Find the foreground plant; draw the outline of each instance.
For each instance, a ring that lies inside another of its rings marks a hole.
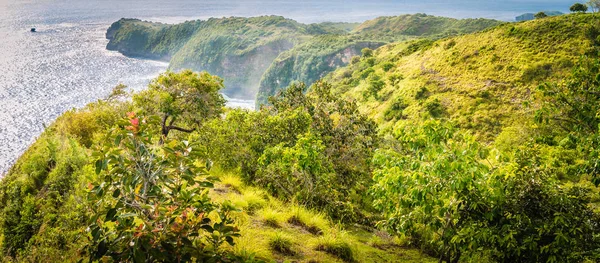
[[[209,176],[205,166],[198,161],[197,145],[187,142],[169,141],[159,147],[148,127],[161,120],[155,119],[138,119],[133,112],[117,128],[110,131],[106,141],[94,154],[96,172],[101,180],[89,184],[90,220],[88,230],[89,244],[86,248],[91,261],[109,259],[119,262],[127,261],[142,262],[168,261],[173,262],[202,261],[221,261],[225,256],[218,250],[223,243],[234,244],[233,238],[239,235],[237,229],[231,225],[233,222],[228,215],[234,209],[229,204],[215,205],[208,196],[208,190],[216,179]]]

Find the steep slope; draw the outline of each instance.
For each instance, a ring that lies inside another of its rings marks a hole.
[[[86,228],[93,213],[88,202],[91,183],[99,179],[95,171],[93,152],[102,142],[107,131],[118,125],[119,119],[132,107],[120,103],[100,101],[89,105],[85,109],[69,111],[55,121],[17,162],[5,177],[0,180],[0,258],[8,262],[76,262],[83,259],[89,233]],[[237,208],[231,215],[236,227],[240,229],[241,236],[236,238],[235,246],[223,245],[223,251],[243,258],[249,262],[265,262],[293,260],[299,262],[368,262],[373,259],[382,262],[436,262],[418,249],[407,246],[407,241],[368,227],[338,224],[329,219],[325,214],[294,203],[282,201],[261,188],[245,184],[238,173],[215,168],[210,171],[211,175],[219,178],[219,182],[209,192],[211,199],[218,203],[230,203]]]
[[[258,104],[266,102],[266,98],[295,81],[302,81],[309,84],[337,68],[348,64],[352,56],[358,55],[363,47],[376,48],[386,43],[422,37],[434,38],[477,31],[501,23],[500,21],[483,19],[471,19],[463,20],[418,14],[393,17],[383,17],[360,24],[354,23],[322,23],[305,25],[292,20],[277,16],[268,16],[248,18],[233,17],[200,21],[190,21],[175,25],[147,22],[134,19],[122,19],[114,23],[109,29],[106,36],[110,41],[106,47],[111,50],[116,50],[126,55],[169,61],[172,71],[187,68],[198,71],[206,71],[224,77],[227,89],[223,91],[231,97],[242,98],[255,98],[258,92]]]
[[[336,69],[350,63],[352,57],[360,55],[362,48],[369,48],[374,49],[386,44],[383,42],[365,41],[355,37],[351,37],[344,35],[328,35],[326,36],[320,36],[279,55],[263,75],[257,96],[257,107],[267,102],[268,97],[274,95],[279,90],[287,87],[294,82],[303,82],[309,85]]]
[[[159,23],[152,23],[135,19],[122,19],[110,25],[112,26],[107,30],[106,37],[109,41],[106,49],[118,51],[127,56],[137,57],[169,61],[172,55],[180,49],[193,35],[204,22],[202,21],[191,21],[175,25],[171,25]]]
[[[257,107],[266,103],[269,96],[275,95],[277,91],[285,88],[292,82],[303,82],[309,85],[339,67],[349,64],[353,56],[359,55],[362,48],[376,49],[386,43],[404,41],[419,38],[425,38],[436,39],[441,37],[457,35],[479,31],[502,23],[501,21],[486,19],[459,19],[431,16],[423,14],[414,14],[389,17],[380,17],[363,23],[358,26],[348,35],[340,35],[315,38],[286,52],[282,53],[265,73],[261,81],[257,97]]]
[[[534,94],[538,85],[546,81],[559,80],[568,73],[579,57],[594,50],[600,43],[600,26],[594,15],[567,15],[513,24],[505,24],[483,32],[430,42],[422,41],[386,45],[375,52],[375,58],[363,58],[360,62],[338,70],[324,79],[333,83],[337,93],[360,101],[364,111],[388,128],[398,125],[408,125],[425,117],[448,117],[457,121],[462,128],[469,129],[485,140],[491,140],[504,132],[503,138],[510,137],[510,132],[517,132],[528,127],[531,115],[536,106]]]
[[[218,19],[214,18],[204,21],[189,21],[181,24],[173,25],[140,21],[135,19],[122,19],[114,23],[109,29],[106,36],[110,40],[106,48],[116,50],[126,55],[170,61],[170,69],[175,70],[189,68],[198,71],[207,71],[224,77],[227,88],[224,92],[229,96],[241,98],[253,98],[257,91],[258,83],[263,73],[280,53],[291,48],[312,35],[335,33],[343,33],[344,31],[331,25],[304,25],[292,20],[277,16],[265,16],[249,18],[232,17]]]
[[[393,16],[381,17],[367,21],[363,23],[354,30],[355,33],[372,38],[383,39],[390,41],[396,41],[399,36],[426,37],[435,39],[445,37],[471,33],[504,23],[502,21],[487,19],[457,19],[444,17],[440,17],[423,14],[414,14],[412,15]]]

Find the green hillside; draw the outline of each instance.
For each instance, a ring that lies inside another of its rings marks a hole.
[[[261,81],[257,97],[257,107],[268,102],[267,98],[274,95],[280,90],[295,82],[302,82],[309,85],[336,69],[349,64],[354,56],[359,56],[363,48],[375,49],[386,43],[395,42],[401,42],[418,38],[436,39],[445,36],[452,36],[479,31],[503,23],[499,21],[486,19],[463,19],[463,20],[419,14],[388,17],[380,17],[360,24],[348,35],[327,36],[314,38],[303,44],[281,54],[264,74]]]
[[[418,41],[391,44],[378,49],[373,57],[363,57],[360,62],[338,70],[325,78],[336,86],[336,92],[359,101],[363,111],[387,128],[403,125],[429,117],[454,119],[463,128],[469,129],[485,141],[492,140],[504,131],[508,133],[527,128],[537,104],[533,96],[539,84],[564,78],[581,56],[598,45],[596,18],[592,15],[571,15],[548,18],[543,20],[518,23],[507,23],[483,32],[439,40],[434,42]]]
[[[503,23],[502,21],[487,19],[457,19],[433,16],[424,14],[409,15],[382,17],[367,21],[356,28],[352,32],[375,39],[380,39],[392,42],[398,41],[398,36],[426,37],[434,39],[471,33],[480,31]]]
[[[266,102],[266,98],[295,81],[300,81],[310,84],[338,67],[347,65],[352,56],[358,55],[361,48],[366,47],[376,48],[385,43],[420,37],[438,38],[443,36],[475,32],[500,23],[499,21],[483,19],[470,19],[462,20],[419,14],[380,18],[362,24],[352,23],[334,23],[330,22],[306,25],[282,17],[272,16],[249,18],[213,18],[206,21],[190,21],[175,25],[146,22],[134,19],[122,19],[114,23],[107,32],[108,49],[119,51],[126,55],[169,61],[171,70],[189,69],[204,70],[223,77],[227,87],[225,91],[230,97],[253,98],[258,97],[258,104]],[[292,68],[294,73],[284,71]]]
[[[170,61],[170,69],[177,70],[187,68],[200,71],[205,70],[224,77],[228,88],[225,92],[236,97],[251,98],[256,94],[259,81],[263,73],[280,53],[291,48],[311,35],[339,33],[344,31],[329,25],[304,25],[291,20],[276,16],[262,16],[264,17],[244,18],[234,17],[218,19],[214,18],[204,21],[190,21],[175,25],[168,25],[129,19],[123,19],[115,22],[107,32],[107,37],[110,41],[107,48],[111,50],[117,50],[127,55]]]
[[[334,50],[372,42],[340,33],[346,26],[317,27],[337,34],[312,37],[285,53],[301,58],[285,66],[282,78],[315,78],[311,86],[293,81],[258,110],[227,109],[222,94],[226,81],[207,72],[182,71],[162,73],[143,90],[131,94],[120,84],[110,96],[79,110],[68,111],[49,126],[0,182],[0,262],[436,262],[596,262],[600,261],[600,25],[597,14],[572,14],[519,23],[506,23],[475,33],[441,39],[419,38],[361,50],[361,54],[320,80],[301,72],[328,71],[349,56],[336,56]],[[314,60],[307,55],[316,49],[315,57],[325,57],[329,60]],[[294,21],[280,20],[289,27],[296,28]],[[167,54],[167,45],[155,54]]]

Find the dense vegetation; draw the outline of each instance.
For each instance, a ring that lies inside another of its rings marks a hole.
[[[223,108],[222,80],[205,72],[168,72],[155,79],[146,91],[128,96],[119,85],[109,98],[61,116],[17,162],[0,184],[0,247],[6,261],[76,261],[80,259],[127,262],[174,261],[257,262],[267,261],[346,262],[595,262],[600,261],[600,151],[600,24],[594,15],[576,14],[514,24],[503,24],[479,33],[438,40],[424,39],[386,45],[376,50],[366,48],[348,65],[309,86],[296,82],[269,99],[269,104],[256,111]]]
[[[355,56],[361,55],[361,50],[365,48],[375,49],[387,43],[405,41],[417,38],[437,39],[443,37],[452,36],[475,32],[500,24],[500,21],[485,19],[465,19],[461,20],[443,17],[430,16],[425,14],[416,14],[391,17],[381,17],[359,24],[349,35],[341,35],[318,37],[312,39],[307,42],[281,54],[264,74],[262,78],[257,96],[257,107],[267,103],[267,98],[274,95],[280,90],[284,89],[292,83],[300,82],[310,85],[336,69],[349,64]]]
[[[360,60],[325,77],[337,89],[333,92],[356,100],[363,111],[381,125],[384,130],[399,126],[406,126],[425,117],[450,118],[461,128],[470,130],[479,139],[490,143],[496,139],[510,144],[505,147],[512,147],[523,143],[517,134],[531,130],[533,115],[539,102],[533,99],[538,85],[548,81],[553,82],[565,78],[582,55],[593,54],[600,44],[598,40],[600,24],[594,15],[576,14],[547,18],[542,20],[503,24],[483,32],[435,41],[416,41],[389,44],[375,51],[373,56],[363,56]]]
[[[272,16],[249,18],[234,17],[201,21],[190,21],[175,25],[146,22],[134,19],[122,19],[114,23],[107,32],[108,48],[119,51],[126,55],[165,60],[170,62],[170,69],[177,70],[186,68],[198,71],[206,71],[224,78],[226,88],[224,92],[231,96],[246,98],[254,98],[258,92],[259,103],[266,103],[268,97],[273,95],[293,82],[304,82],[309,85],[338,67],[347,65],[352,57],[359,54],[360,50],[365,47],[375,48],[392,41],[398,41],[416,37],[440,38],[444,36],[474,32],[499,24],[499,20],[471,19],[462,20],[418,14],[395,17],[386,17],[367,22],[361,25],[352,23],[325,23],[305,25],[282,17]]]

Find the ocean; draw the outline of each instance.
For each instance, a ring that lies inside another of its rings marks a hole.
[[[0,0],[0,177],[41,133],[44,128],[64,112],[106,97],[117,84],[122,83],[135,90],[143,89],[150,79],[167,69],[168,63],[123,57],[119,52],[106,51],[105,32],[111,23],[123,17],[171,23],[214,17],[271,15],[281,15],[305,23],[332,21],[361,22],[378,16],[423,13],[460,18],[476,18],[481,17],[512,21],[514,17],[523,13],[550,10],[567,12],[573,0],[523,0],[519,1],[475,0],[438,1],[432,0],[379,0],[361,1],[327,0],[265,0],[175,1],[161,0],[135,1],[119,0],[96,1],[90,0]],[[246,98],[229,98],[229,105],[233,107],[252,108],[255,102]],[[28,32],[33,27],[37,29],[37,33]]]

